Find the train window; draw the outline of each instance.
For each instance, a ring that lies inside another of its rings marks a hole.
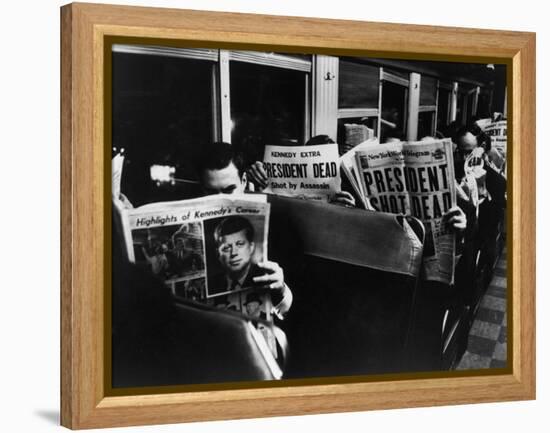
[[[450,112],[451,96],[451,89],[440,85],[438,93],[437,116],[437,124],[436,128],[438,132],[444,133],[449,123]]]
[[[407,104],[408,88],[399,84],[384,80],[382,92],[382,105],[381,122],[380,141],[384,142],[391,138],[405,139],[406,135]]]
[[[424,111],[419,112],[418,123],[418,140],[428,136],[435,136],[434,126],[435,110],[430,111]]]
[[[368,65],[340,59],[339,64],[339,69],[338,108],[374,108],[378,109],[379,99],[379,78],[380,76],[379,67]]]
[[[464,91],[459,91],[457,96],[456,119],[459,123],[464,124],[466,123],[466,113],[467,95]]]
[[[420,83],[420,106],[435,106],[437,99],[437,79],[424,75],[422,75]]]
[[[213,93],[215,62],[206,59],[186,58],[183,50],[176,55],[153,55],[130,52],[112,52],[112,142],[115,149],[124,148],[126,156],[121,189],[135,206],[152,201],[172,200],[186,198],[197,188],[192,181],[196,178],[191,161],[194,150],[202,144],[214,140],[215,128]],[[172,173],[183,182],[173,183],[163,183],[153,180],[152,166]]]
[[[466,108],[466,121],[469,122],[472,117],[477,115],[478,95],[478,90],[479,89],[475,88],[470,91],[469,91],[467,95]]]
[[[307,73],[300,71],[237,61],[231,61],[230,66],[231,118],[232,126],[231,139],[232,143],[244,152],[249,162],[263,159],[264,146],[268,144],[273,145],[304,145],[306,118]]]
[[[477,115],[481,118],[487,118],[491,117],[491,111],[490,107],[491,99],[491,90],[481,90],[478,101],[478,110]]]

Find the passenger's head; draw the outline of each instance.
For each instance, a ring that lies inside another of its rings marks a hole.
[[[457,151],[460,156],[464,157],[471,153],[477,146],[477,137],[475,133],[471,128],[467,127],[460,127],[456,133],[454,140],[457,146]]]
[[[328,135],[324,134],[322,135],[318,135],[310,138],[305,144],[305,146],[309,146],[327,144],[331,144],[336,143]]]
[[[228,274],[238,277],[247,267],[252,261],[255,249],[254,236],[254,228],[248,219],[240,216],[231,216],[222,220],[214,230],[214,237],[218,259],[224,270]]]
[[[246,298],[245,306],[248,315],[254,317],[259,317],[261,312],[261,301],[260,296],[256,293],[249,293]]]
[[[242,156],[234,148],[231,144],[224,142],[215,142],[202,148],[196,163],[197,171],[202,188],[205,195],[218,194],[218,193],[229,194],[240,193],[244,192],[246,184],[246,174],[244,171],[244,164]]]

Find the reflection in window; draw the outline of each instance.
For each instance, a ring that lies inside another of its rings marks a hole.
[[[466,119],[465,117],[466,113],[466,109],[467,95],[463,92],[459,92],[457,98],[456,119],[460,124],[464,124],[466,123]]]
[[[255,160],[263,160],[264,145],[304,145],[305,113],[306,73],[298,71],[234,61],[231,61],[230,67],[231,114],[232,122],[232,143],[246,154],[249,163]]]
[[[337,137],[336,141],[339,145],[339,153],[342,154],[350,150],[355,146],[360,143],[375,136],[378,117],[371,117],[343,118],[338,119]]]
[[[380,142],[382,143],[386,141],[390,138],[404,139],[406,131],[406,120],[407,98],[408,90],[406,87],[384,80],[382,94],[382,116]]]
[[[175,178],[191,180],[195,178],[192,161],[193,150],[214,139],[213,126],[212,89],[214,64],[210,61],[181,58],[114,52],[112,56],[112,140],[114,148],[124,148],[126,157],[121,186],[122,191],[135,206],[154,201],[181,199],[193,194],[196,186],[187,182],[163,183],[151,179],[151,165],[175,168]]]
[[[467,105],[466,110],[467,108],[466,118],[466,122],[470,122],[472,118],[476,115],[475,108],[476,93],[477,92],[473,91],[468,93],[467,98]]]
[[[421,78],[420,91],[420,106],[436,106],[437,84],[437,79],[424,75],[423,74]]]
[[[338,108],[378,108],[379,96],[379,68],[374,66],[351,62],[351,61],[340,60],[339,65],[339,79]]]

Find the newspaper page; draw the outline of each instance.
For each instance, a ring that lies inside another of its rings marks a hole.
[[[340,156],[340,168],[342,173],[346,176],[356,195],[359,199],[363,208],[369,210],[375,210],[370,204],[362,187],[359,174],[360,172],[355,155],[358,150],[380,144],[377,138],[371,138],[357,145],[353,148]]]
[[[501,170],[502,174],[506,176],[506,165],[507,143],[507,120],[502,121],[494,122],[490,124],[485,127],[484,132],[491,137],[491,147],[497,151],[502,159],[503,163]]]
[[[360,149],[355,152],[357,166],[359,170],[359,176],[363,193],[369,201],[374,210],[384,212],[399,214],[410,214],[410,205],[408,193],[404,179],[405,165],[402,142],[391,142]]]
[[[454,179],[454,166],[452,150],[452,143],[450,139],[405,143],[403,147],[406,170],[405,180],[410,199],[411,215],[421,220],[424,224],[426,231],[424,247],[424,269],[427,279],[448,284],[454,283],[455,241],[456,235],[443,224],[443,215],[452,207],[456,205],[456,192]]]
[[[345,153],[355,147],[359,144],[374,137],[374,131],[365,125],[361,124],[354,124],[344,123],[345,132],[345,136],[344,143],[340,148],[340,153]]]
[[[375,210],[383,212],[411,215],[421,220],[426,227],[426,237],[424,245],[424,268],[427,279],[448,284],[454,282],[454,265],[455,235],[442,224],[442,217],[456,202],[456,196],[452,150],[452,142],[448,139],[408,143],[402,142],[390,142],[362,149],[356,152],[357,163],[361,174],[360,180],[366,196]]]
[[[264,273],[256,264],[267,259],[267,245],[270,208],[265,195],[248,194],[236,196],[210,196],[198,199],[149,204],[135,209],[125,209],[125,240],[130,262],[148,269],[167,285],[175,296],[221,309],[238,312],[254,319],[272,322],[272,305],[269,290],[255,287],[253,278]],[[255,326],[264,336],[274,355],[276,351],[275,338],[269,326],[258,321]]]
[[[330,196],[341,189],[341,181],[339,169],[338,144],[333,143],[313,146],[273,146],[269,145],[265,147],[263,164],[268,180],[268,186],[263,192],[280,195],[289,196],[328,202]]]

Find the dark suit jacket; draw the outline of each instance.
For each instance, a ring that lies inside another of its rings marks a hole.
[[[220,273],[208,278],[208,291],[210,295],[214,295],[218,293],[222,293],[226,291],[227,284],[226,275],[225,273]],[[253,280],[254,277],[260,276],[265,274],[265,271],[256,264],[252,264],[241,288],[248,288],[253,287],[256,285]],[[271,292],[271,301],[273,306],[279,305],[283,299],[284,295],[283,293],[280,294]],[[284,290],[291,290],[287,288]]]
[[[226,274],[224,273],[219,273],[208,277],[208,287],[210,295],[218,293],[226,292],[227,283]],[[241,288],[248,288],[254,286],[253,278],[262,275],[266,272],[259,268],[257,264],[252,264],[246,277],[242,284]]]

